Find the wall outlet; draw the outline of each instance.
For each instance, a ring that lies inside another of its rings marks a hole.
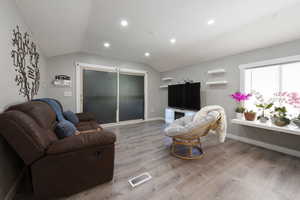
[[[72,95],[72,91],[64,91],[64,96],[67,97],[71,97]]]

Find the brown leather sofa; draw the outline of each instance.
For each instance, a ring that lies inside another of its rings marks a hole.
[[[54,129],[57,122],[55,113],[47,103],[37,101],[33,101],[13,106],[12,106],[0,115],[0,133],[15,150],[29,168],[31,173],[31,180],[33,188],[33,192],[35,196],[44,198],[53,197],[67,196],[81,191],[102,183],[112,180],[114,167],[114,145],[116,138],[114,133],[102,129],[94,130],[99,126],[90,114],[85,113],[77,114],[81,122],[77,126],[78,131],[95,130],[94,132],[72,136],[62,139],[58,139],[54,133]]]

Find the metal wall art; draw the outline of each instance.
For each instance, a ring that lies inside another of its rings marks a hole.
[[[38,93],[40,84],[40,73],[38,65],[39,59],[39,54],[36,47],[35,43],[30,40],[30,36],[26,31],[23,35],[19,29],[19,25],[13,31],[13,35],[12,42],[13,48],[11,52],[11,56],[13,60],[13,66],[15,70],[16,74],[15,81],[19,89],[19,94],[26,98],[28,102],[33,99]]]

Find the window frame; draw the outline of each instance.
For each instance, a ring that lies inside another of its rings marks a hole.
[[[240,73],[240,91],[243,93],[245,93],[245,74],[247,69],[255,68],[259,68],[266,67],[274,65],[282,65],[291,63],[300,62],[300,55],[295,55],[297,56],[292,56],[280,58],[268,60],[256,62],[245,64],[239,65]],[[278,78],[282,79],[282,72],[280,72],[280,77]],[[281,83],[280,86],[281,88]],[[279,81],[281,81],[280,79]]]

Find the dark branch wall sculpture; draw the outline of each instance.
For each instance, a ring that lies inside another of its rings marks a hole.
[[[19,94],[26,98],[28,102],[33,99],[38,93],[40,84],[40,73],[38,65],[39,59],[39,53],[37,52],[37,48],[34,42],[30,41],[30,36],[26,31],[23,35],[19,29],[19,25],[13,31],[13,36],[12,40],[13,48],[11,54],[13,61],[13,66],[15,70],[16,74],[15,81],[19,89]]]

